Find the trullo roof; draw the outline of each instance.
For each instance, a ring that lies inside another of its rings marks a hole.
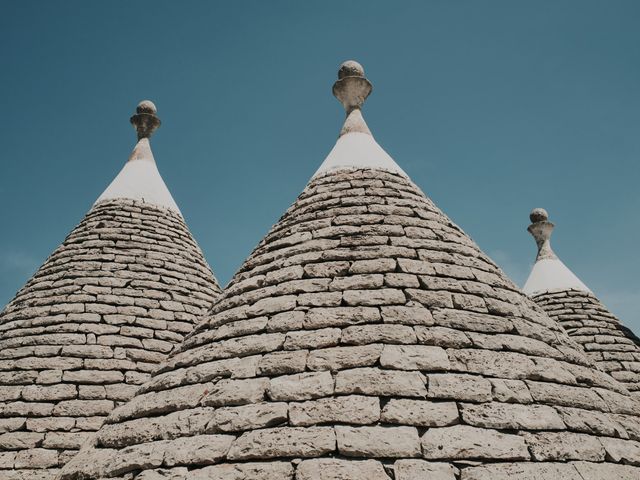
[[[562,274],[543,277],[539,275],[539,267],[540,263],[561,262],[550,247],[550,237],[554,224],[548,221],[547,211],[541,209],[535,209],[530,216],[532,223],[528,228],[534,237],[539,247],[538,257],[525,287],[525,292],[553,318],[561,324],[572,338],[581,344],[590,358],[602,369],[624,384],[635,395],[640,396],[640,339],[619,321],[577,277],[571,282],[563,282]],[[538,287],[528,291],[527,286],[534,284]],[[562,264],[566,272],[572,273]]]
[[[640,454],[640,406],[622,385],[595,367],[562,328],[521,292],[485,254],[400,171],[379,152],[371,164],[355,150],[356,164],[346,157],[335,167],[318,173],[245,262],[214,306],[173,357],[167,360],[131,401],[113,411],[93,445],[65,466],[62,480],[87,478],[249,480],[542,480],[632,479],[640,475]],[[359,110],[371,87],[356,62],[343,64],[334,91],[347,109],[347,120],[339,143],[368,132]]]
[[[138,131],[139,141],[129,162],[112,186],[126,179],[128,188],[107,191],[0,314],[0,480],[52,480],[60,469],[91,437],[112,409],[130,398],[139,385],[145,382],[157,365],[193,327],[195,319],[208,310],[220,289],[198,246],[189,231],[168,193],[159,196],[146,196],[150,185],[162,184],[149,147],[149,135],[159,123],[153,103],[147,101],[140,104],[132,120]],[[139,171],[134,183],[127,172]],[[127,166],[144,162],[145,168]]]

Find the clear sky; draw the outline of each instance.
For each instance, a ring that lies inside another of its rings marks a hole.
[[[365,116],[376,138],[415,182],[522,286],[535,255],[534,242],[526,231],[530,209],[544,206],[556,224],[553,245],[560,257],[625,323],[640,332],[640,192],[640,2],[631,0],[431,1],[111,1],[2,1],[0,7],[0,303],[5,304],[77,223],[124,164],[136,139],[128,120],[140,99],[153,99],[163,124],[151,141],[162,175],[221,282],[225,284],[264,234],[294,200],[333,145],[343,120],[343,109],[330,93],[339,63],[352,57],[363,64],[375,90],[365,106]]]

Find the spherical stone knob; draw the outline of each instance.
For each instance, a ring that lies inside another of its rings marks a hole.
[[[363,67],[357,62],[352,60],[348,60],[350,61],[346,61],[340,65],[338,73],[338,79],[342,79],[346,77],[364,77],[365,75]]]
[[[157,115],[157,109],[154,103],[148,100],[142,100],[136,108],[136,113],[130,119],[131,124],[135,127],[139,140],[143,138],[149,138],[153,133],[161,124],[160,120]]]
[[[139,114],[157,114],[157,109],[155,105],[152,101],[148,100],[142,100],[138,105],[136,109],[136,113]]]
[[[530,219],[532,223],[542,222],[548,220],[548,214],[546,210],[542,208],[534,208],[530,214]]]

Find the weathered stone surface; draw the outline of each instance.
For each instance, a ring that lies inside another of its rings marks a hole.
[[[131,471],[149,469],[159,467],[162,465],[167,448],[166,442],[153,442],[144,444],[131,446],[120,451],[118,455],[114,455],[109,458],[105,467],[105,470],[110,472],[114,475],[121,475]]]
[[[595,411],[565,407],[555,407],[562,419],[569,429],[580,432],[589,433],[614,437],[627,438],[628,436],[625,427],[629,427],[629,423],[622,419],[618,420],[614,415]],[[621,425],[625,422],[625,426]]]
[[[415,457],[420,455],[420,441],[416,427],[402,427],[362,426],[357,427],[337,426],[335,428],[339,453],[346,456],[391,458],[406,457]]]
[[[542,432],[535,434],[527,434],[526,440],[534,459],[538,461],[560,461],[575,460],[604,461],[605,457],[605,450],[598,439],[589,435],[564,432]]]
[[[382,463],[374,460],[364,460],[318,459],[302,460],[296,471],[296,480],[390,480],[390,477],[386,474]]]
[[[380,321],[381,317],[380,311],[374,307],[357,306],[355,307],[341,307],[330,308],[312,308],[307,311],[305,316],[304,312],[300,312],[304,320],[304,328],[310,329],[345,326],[367,323],[375,323]]]
[[[640,465],[640,443],[632,440],[628,440],[613,438],[601,438],[600,441],[604,447],[607,457],[614,461],[614,462],[635,465]]]
[[[449,359],[444,349],[440,347],[419,345],[386,345],[383,350],[380,359],[381,367],[405,370],[421,370],[430,371],[447,370],[449,366]]]
[[[94,434],[90,432],[48,432],[42,444],[44,448],[61,450],[70,449],[78,450],[78,449],[87,444]]]
[[[501,429],[551,430],[564,430],[565,425],[557,411],[551,407],[543,405],[526,405],[491,402],[479,404],[460,404],[462,420],[468,424],[479,427]]]
[[[492,393],[494,400],[501,402],[520,403],[531,403],[533,400],[527,386],[522,380],[514,380],[490,379],[492,387]]]
[[[108,415],[114,407],[114,402],[109,400],[70,400],[68,401],[61,401],[53,408],[53,416],[78,416],[85,417],[99,415]]]
[[[381,307],[381,312],[384,323],[395,323],[407,325],[433,325],[433,318],[430,311],[418,304],[410,306],[385,306]]]
[[[266,459],[280,457],[318,457],[334,451],[336,447],[336,440],[333,428],[327,427],[312,427],[308,428],[288,427],[256,430],[245,433],[234,441],[228,455],[229,460]]]
[[[455,469],[452,465],[444,463],[434,463],[421,460],[397,460],[394,464],[395,480],[420,480],[424,479],[435,480],[455,480]]]
[[[381,288],[383,289],[369,290],[348,290],[343,293],[343,299],[346,304],[355,306],[359,305],[368,306],[374,305],[376,306],[381,305],[404,304],[406,299],[403,290],[387,288]]]
[[[462,425],[458,425],[449,427],[428,429],[421,439],[423,456],[428,459],[489,459],[512,460],[527,460],[531,457],[523,438],[516,435],[500,433],[494,430],[476,428]]]
[[[472,401],[485,402],[492,400],[491,389],[491,383],[485,378],[478,376],[455,374],[433,374],[428,376],[428,396],[434,398],[451,399],[467,401]]]
[[[605,404],[601,397],[593,390],[586,388],[562,385],[543,382],[527,382],[528,387],[532,397],[536,402],[572,407],[580,407],[590,409],[597,409],[603,411],[607,411]]]
[[[217,465],[189,471],[189,479],[199,480],[293,480],[294,469],[290,462],[248,462],[244,463]]]
[[[215,384],[212,391],[203,399],[202,404],[209,406],[241,405],[251,403],[256,403],[262,401],[269,386],[269,380],[265,378],[257,378],[259,379],[231,380],[224,379]]]
[[[318,400],[303,402],[293,402],[289,404],[289,420],[292,425],[297,426],[308,426],[331,422],[353,424],[371,424],[377,422],[380,418],[380,405],[379,400],[375,397],[368,397],[356,395],[350,395],[341,397],[323,398]]]
[[[427,392],[424,383],[424,377],[417,372],[406,372],[382,370],[375,368],[360,368],[356,369],[339,371],[336,376],[335,387],[336,393],[343,394],[357,394],[391,396],[410,397],[424,397]]]
[[[39,469],[59,466],[58,465],[59,457],[59,452],[56,450],[40,448],[31,448],[33,449],[19,451],[16,455],[13,468],[18,469]]]
[[[207,425],[207,431],[216,432],[234,432],[258,428],[271,427],[285,423],[287,420],[288,407],[286,403],[273,403],[271,404],[254,404],[235,407],[225,407],[217,409],[212,415],[210,420]]]
[[[382,352],[383,346],[379,344],[371,344],[373,345],[337,347],[317,350],[310,352],[307,362],[307,367],[311,370],[328,370],[335,371],[339,370],[372,365],[378,361]]]
[[[558,463],[500,463],[491,465],[473,466],[462,470],[461,476],[461,480],[557,480],[609,480],[610,477],[590,476],[584,477],[580,475],[574,466],[570,464]]]
[[[301,372],[305,370],[308,354],[307,349],[287,352],[276,352],[265,355],[260,359],[257,369],[257,375],[267,375],[271,376]]]
[[[601,479],[612,480],[634,480],[637,476],[637,468],[632,466],[624,465],[618,465],[611,463],[571,462],[571,464],[580,475],[579,480],[597,480]],[[572,476],[570,480],[574,480]]]
[[[198,436],[181,438],[171,441],[170,448],[166,448],[163,464],[169,467],[179,465],[203,465],[215,463],[225,457],[236,437],[229,435],[202,435]]]
[[[340,342],[342,331],[338,328],[328,328],[319,330],[292,332],[288,333],[283,347],[287,350],[312,349],[323,348],[335,346]]]
[[[353,274],[374,273],[394,272],[396,265],[395,259],[385,258],[380,259],[368,260],[359,260],[354,262],[351,266],[349,271]]]
[[[457,405],[453,402],[438,402],[407,399],[391,399],[384,407],[381,414],[381,421],[387,423],[405,425],[412,425],[424,427],[446,426],[458,423],[459,416]]]
[[[329,372],[320,372],[316,373],[306,373],[277,377],[271,380],[270,385],[267,392],[270,398],[275,401],[297,401],[316,398],[326,396],[333,394],[334,388],[334,382],[333,378]]]
[[[341,343],[347,345],[364,345],[374,343],[409,344],[416,342],[416,335],[412,328],[404,326],[385,324],[378,324],[374,325],[362,325],[347,327],[342,332]]]

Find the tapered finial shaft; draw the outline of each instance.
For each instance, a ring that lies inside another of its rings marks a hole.
[[[536,260],[547,259],[553,259],[557,258],[550,245],[550,238],[555,225],[551,222],[548,221],[548,215],[545,209],[539,208],[535,208],[530,215],[531,225],[529,225],[528,230],[534,238],[538,248],[538,252]]]
[[[149,138],[153,133],[161,124],[160,120],[157,115],[157,110],[153,102],[147,100],[143,100],[137,105],[136,112],[130,119],[131,124],[136,128],[138,140],[145,138]]]

